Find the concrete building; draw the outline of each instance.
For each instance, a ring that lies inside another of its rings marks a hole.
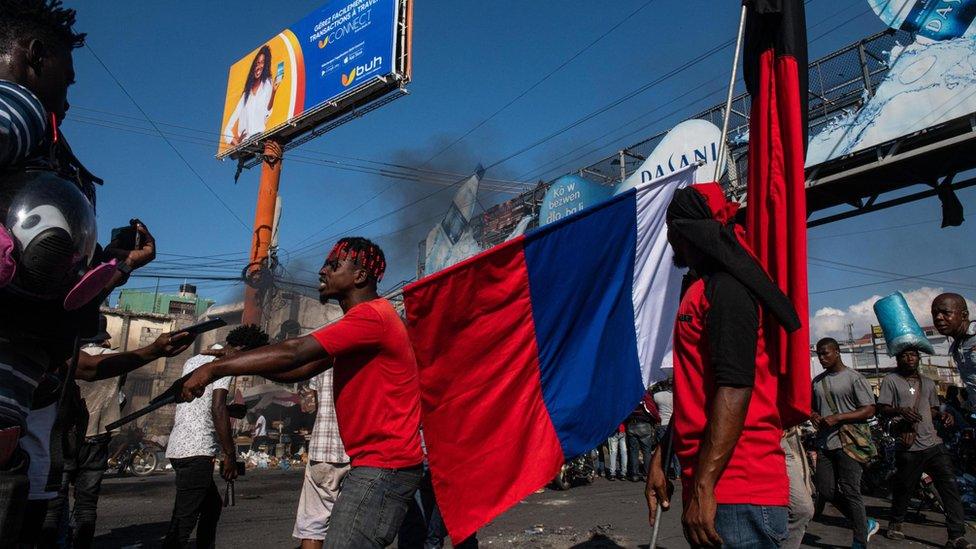
[[[208,308],[214,304],[213,300],[199,297],[196,292],[196,286],[189,284],[181,284],[179,294],[168,294],[141,290],[121,289],[117,309],[124,311],[147,313],[191,316],[195,318],[204,313]]]
[[[318,328],[338,320],[342,315],[342,309],[335,303],[320,304],[317,297],[293,291],[279,290],[271,293],[267,299],[262,320],[262,327],[270,335],[272,342],[307,334]],[[216,343],[222,343],[231,330],[240,325],[243,311],[243,302],[212,306],[199,317],[199,321],[220,317],[227,322],[228,326],[202,335],[198,340],[198,346],[202,349],[208,348]],[[236,379],[236,388],[242,391],[271,382],[259,377],[243,376]],[[290,389],[294,390],[294,384],[280,384]]]
[[[213,300],[199,298],[193,285],[183,284],[178,295],[122,289],[117,307],[103,307],[101,311],[107,318],[107,330],[111,337],[111,345],[121,351],[133,350],[149,345],[162,333],[171,332],[196,322],[199,310],[205,310],[213,304]],[[201,348],[197,345],[176,357],[160,359],[128,374],[122,387],[126,398],[123,415],[145,407],[151,399],[165,390],[179,378],[184,362]],[[137,420],[136,425],[140,427],[149,435],[169,435],[176,407],[168,406]]]

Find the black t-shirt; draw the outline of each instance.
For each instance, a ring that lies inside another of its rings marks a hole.
[[[709,352],[717,386],[750,387],[754,386],[756,353],[758,338],[759,321],[758,304],[747,288],[731,275],[724,272],[718,272],[705,277],[705,296],[709,303],[705,321]]]

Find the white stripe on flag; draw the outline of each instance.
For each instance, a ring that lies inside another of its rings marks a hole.
[[[694,183],[697,165],[692,165],[669,176],[651,181],[636,188],[636,218],[637,234],[632,293],[639,360],[645,387],[667,376],[661,366],[671,367],[672,340],[673,328],[680,299],[680,291],[683,272],[674,266],[672,260],[673,252],[667,241],[666,211],[676,189],[681,188]]]

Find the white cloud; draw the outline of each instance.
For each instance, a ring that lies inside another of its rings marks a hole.
[[[873,309],[873,304],[883,296],[874,295],[843,310],[831,307],[826,307],[816,310],[810,321],[810,337],[812,342],[824,337],[833,337],[843,341],[848,339],[847,324],[854,323],[853,334],[856,339],[870,332],[870,326],[878,322]],[[931,326],[931,301],[945,290],[941,288],[934,288],[925,286],[917,289],[908,291],[903,293],[913,313],[921,326]],[[971,311],[976,310],[976,304],[967,299]]]

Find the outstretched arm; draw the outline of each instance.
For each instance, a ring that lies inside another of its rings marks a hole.
[[[96,381],[120,376],[139,368],[159,358],[176,356],[186,350],[197,336],[184,332],[174,334],[168,333],[160,335],[155,342],[145,347],[133,351],[93,356],[85,353],[80,354],[75,378],[86,381]]]
[[[202,395],[207,385],[219,378],[228,376],[257,375],[264,377],[280,375],[313,362],[329,358],[328,354],[319,342],[309,335],[291,339],[275,344],[232,355],[212,362],[197,369],[183,385],[182,400],[189,401]]]
[[[333,359],[326,359],[309,363],[299,367],[280,374],[270,374],[263,376],[272,381],[282,383],[293,383],[307,380],[312,378],[333,366]]]

